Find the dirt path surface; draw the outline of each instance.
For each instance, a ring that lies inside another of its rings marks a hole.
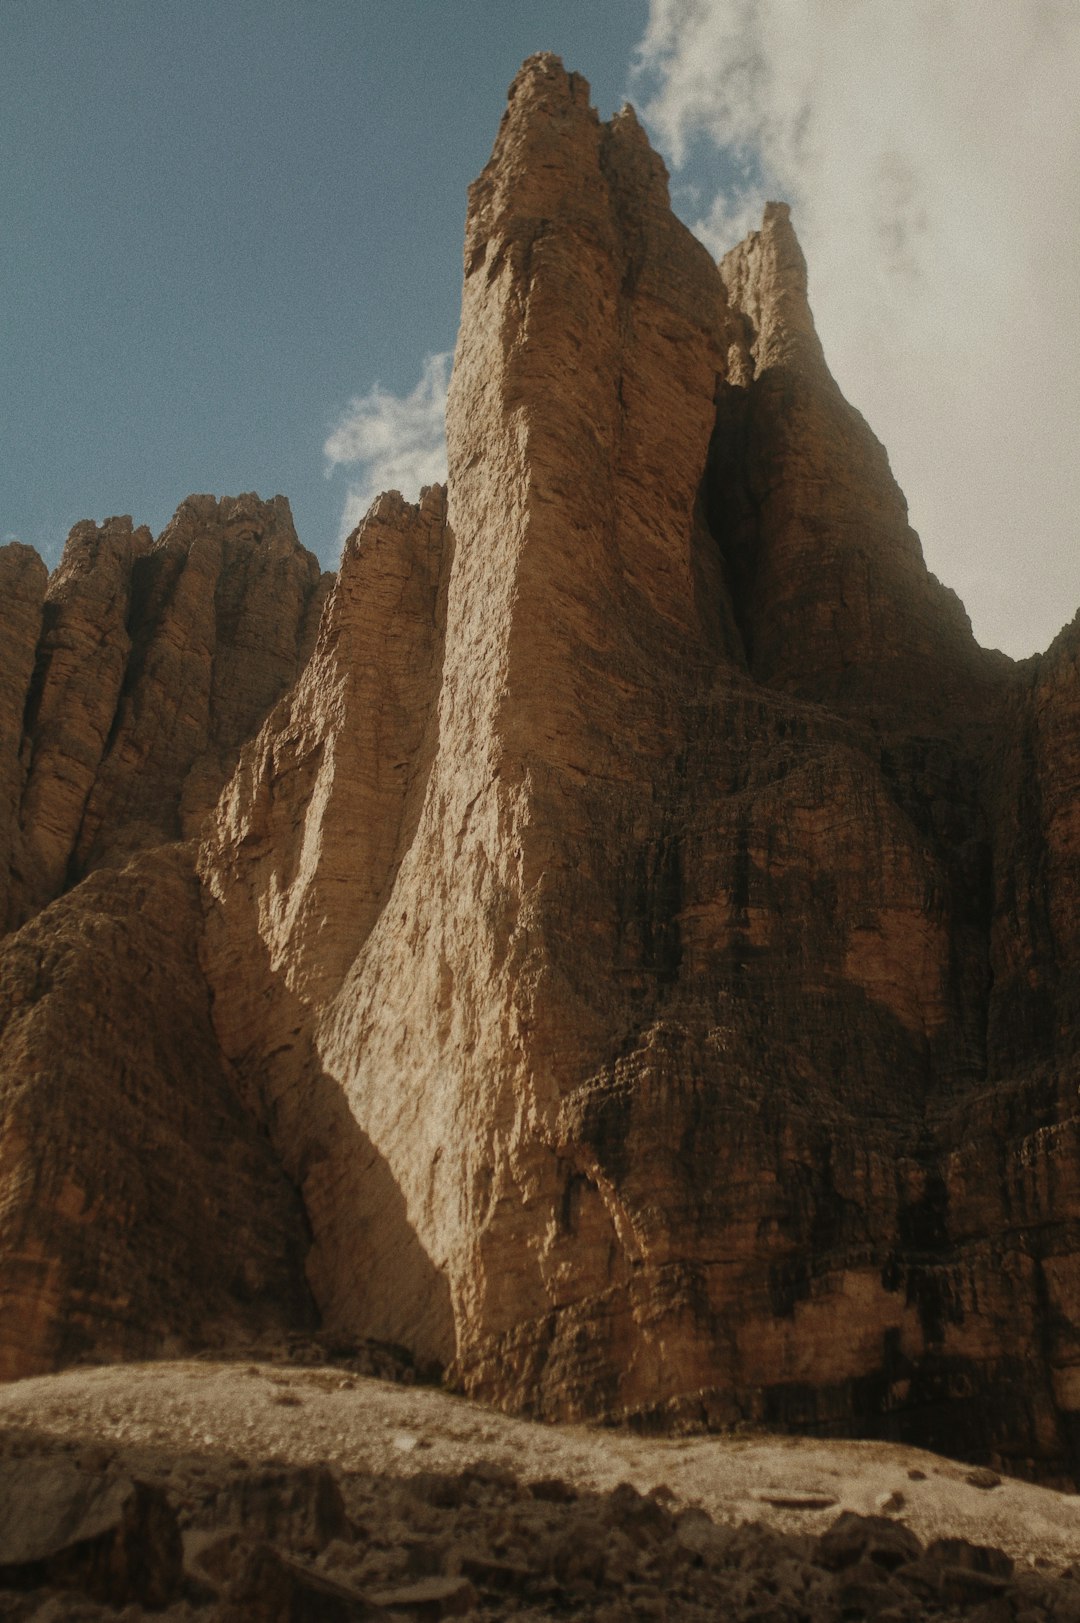
[[[517,1421],[441,1391],[360,1376],[338,1366],[194,1361],[83,1369],[0,1387],[0,1447],[9,1495],[21,1496],[26,1527],[34,1520],[29,1483],[39,1495],[79,1492],[84,1506],[92,1484],[145,1484],[161,1514],[175,1517],[183,1552],[157,1581],[87,1577],[74,1556],[43,1566],[40,1532],[6,1535],[0,1502],[0,1617],[98,1617],[122,1601],[133,1618],[155,1603],[177,1617],[543,1616],[696,1618],[723,1615],[749,1618],[974,1616],[996,1623],[1018,1616],[1080,1618],[1080,1587],[1060,1575],[1080,1560],[1080,1499],[895,1445],[759,1436],[646,1439],[618,1432]],[[136,1512],[132,1488],[119,1524],[144,1526],[150,1499]],[[105,1567],[129,1571],[115,1536]],[[98,1506],[83,1522],[95,1528],[105,1514]]]

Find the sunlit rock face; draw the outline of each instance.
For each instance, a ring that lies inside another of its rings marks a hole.
[[[167,901],[178,920],[175,968],[135,997],[126,974],[93,982],[95,1086],[110,1091],[108,1054],[145,1049],[133,1120],[169,1118],[178,1083],[154,1045],[173,1020],[196,1033],[200,1104],[175,1112],[192,1190],[221,1180],[203,1130],[211,1107],[229,1119],[237,1168],[221,1218],[251,1258],[245,1306],[231,1262],[210,1280],[204,1338],[305,1321],[403,1343],[479,1397],[544,1416],[637,1415],[642,1423],[755,1421],[842,1433],[891,1435],[1048,1474],[1075,1472],[1080,1389],[1080,1162],[1076,1140],[1080,804],[1080,622],[1023,666],[978,648],[957,598],[928,573],[882,447],[830,378],[812,323],[804,262],[783,204],[717,267],[669,210],[665,172],[631,111],[600,123],[583,80],[542,55],[516,78],[491,161],[469,195],[462,316],[448,410],[449,482],[412,504],[384,495],[349,542],[332,585],[297,544],[283,504],[187,502],[159,542],[121,521],[83,532],[49,589],[32,554],[0,553],[12,582],[0,699],[0,851],[9,852],[13,963],[63,940],[71,965],[43,1033],[75,1028],[88,1001],[79,952],[109,956],[125,886],[147,886],[147,928]],[[117,1258],[80,1322],[88,1344],[127,1347],[102,1329],[122,1293],[131,1335],[165,1333],[128,1207],[82,1204],[75,1218]],[[44,1222],[18,1282],[9,1372],[59,1361],[71,1231]],[[97,1151],[52,1113],[45,1133],[58,1171],[36,1193],[32,1135],[7,1134],[0,1236],[16,1258],[30,1220]],[[0,1055],[33,1122],[27,1051],[9,1010]],[[50,996],[20,967],[24,1022]]]

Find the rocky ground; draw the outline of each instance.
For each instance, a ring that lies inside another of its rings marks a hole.
[[[521,1618],[744,1620],[975,1618],[992,1623],[1080,1620],[1080,1506],[1076,1498],[903,1447],[750,1434],[656,1439],[582,1427],[548,1427],[508,1418],[416,1381],[391,1352],[370,1348],[335,1357],[313,1342],[280,1357],[99,1367],[19,1382],[0,1389],[0,1619],[136,1618],[294,1620]]]

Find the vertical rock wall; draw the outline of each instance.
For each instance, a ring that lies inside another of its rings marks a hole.
[[[22,752],[24,719],[41,629],[47,570],[33,549],[15,542],[0,548],[0,612],[4,653],[0,665],[0,927],[7,921],[10,890],[22,878],[16,866],[19,838],[19,818],[26,773]]]
[[[181,842],[198,828],[236,762],[239,747],[293,680],[309,652],[327,583],[296,539],[286,502],[196,497],[186,502],[158,543],[127,519],[77,525],[46,591],[44,566],[27,548],[0,551],[5,645],[0,691],[0,837],[9,935],[0,946],[0,1378],[39,1372],[86,1354],[129,1356],[269,1334],[315,1322],[306,1274],[307,1217],[259,1122],[244,1105],[210,1022],[210,993],[196,957],[203,917],[192,847]]]
[[[226,1048],[258,1094],[313,1213],[316,1292],[334,1322],[399,1336],[454,1362],[467,1390],[542,1414],[641,1413],[885,1432],[1047,1465],[1069,1456],[1069,1330],[1046,1352],[1046,1291],[1060,1301],[1071,1247],[1069,1179],[1042,1171],[1019,1206],[1009,1194],[1049,1122],[1068,1156],[1074,1105],[1052,1080],[995,1083],[997,963],[1034,924],[1002,916],[1005,882],[1067,896],[1068,832],[1051,881],[1029,810],[1006,832],[1017,757],[1000,748],[1002,714],[1016,715],[1016,738],[1074,726],[1068,700],[1026,699],[1008,661],[977,648],[957,600],[928,575],[882,449],[827,375],[807,302],[805,265],[782,206],[717,270],[669,212],[663,170],[629,111],[602,126],[580,79],[537,57],[516,80],[491,162],[469,196],[462,320],[449,405],[448,545],[435,580],[423,563],[432,510],[376,506],[357,539],[316,656],[288,709],[271,719],[223,803],[202,860],[212,905],[205,958]],[[431,674],[406,728],[397,658]],[[414,592],[446,604],[435,648]],[[345,611],[348,576],[367,582],[364,617]],[[409,784],[402,805],[382,788],[389,759]],[[361,1151],[340,1152],[342,1100]],[[1024,962],[1057,952],[1048,924]],[[1068,788],[1055,792],[1056,829],[1068,828]],[[263,973],[243,992],[253,942]]]
[[[1046,1474],[1075,1472],[1080,1409],[1080,1203],[1076,1079],[1080,698],[1075,621],[1042,658],[1019,665],[977,647],[957,599],[928,574],[882,448],[828,375],[809,309],[805,265],[783,205],[717,267],[669,211],[664,171],[630,110],[601,124],[582,81],[548,56],[531,58],[515,81],[491,161],[469,195],[462,316],[448,410],[449,482],[412,504],[382,496],[347,546],[333,589],[296,542],[284,502],[189,500],[158,543],[123,521],[80,528],[49,591],[23,550],[1,552],[11,653],[0,682],[0,841],[10,855],[12,935],[0,969],[0,1290],[13,1305],[2,1368],[44,1367],[87,1345],[122,1351],[164,1344],[185,1317],[204,1339],[306,1321],[400,1341],[451,1366],[466,1391],[542,1415],[775,1424],[900,1437]],[[182,1248],[201,1202],[220,1241],[196,1269]],[[144,1175],[171,1119],[179,1123],[176,1169],[159,1187]],[[115,1200],[100,1173],[106,1141],[118,1144]]]
[[[45,597],[43,628],[31,687],[27,696],[24,750],[27,771],[20,812],[22,884],[13,898],[14,921],[21,922],[65,888],[86,802],[105,752],[131,645],[129,626],[134,564],[151,547],[151,534],[144,527],[133,531],[130,519],[112,519],[100,528],[91,521],[75,526]]]
[[[446,1280],[417,1238],[415,1220],[366,1118],[350,1110],[340,1076],[329,1069],[320,1023],[367,944],[380,913],[393,904],[395,877],[415,834],[435,751],[452,538],[446,526],[445,491],[433,486],[415,508],[394,495],[381,497],[345,550],[312,658],[292,694],[271,714],[222,797],[200,859],[208,908],[203,960],[214,990],[216,1027],[252,1111],[267,1123],[284,1165],[302,1192],[315,1234],[308,1268],[326,1323],[407,1343],[424,1358],[448,1359],[455,1339]],[[407,1094],[407,1076],[396,1070],[395,1094]],[[409,998],[410,986],[401,982],[395,997]]]
[[[308,1243],[305,1215],[275,1155],[237,1096],[210,1022],[210,999],[195,955],[202,914],[189,851],[174,845],[143,853],[121,870],[102,869],[40,913],[0,947],[0,1380],[39,1373],[83,1357],[144,1357],[282,1334],[317,1322],[303,1271]]]

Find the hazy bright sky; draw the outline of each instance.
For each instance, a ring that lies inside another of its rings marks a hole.
[[[0,0],[0,534],[33,542],[51,563],[76,519],[128,512],[158,532],[190,491],[288,495],[302,540],[333,565],[344,529],[377,489],[441,477],[441,406],[456,329],[466,188],[488,157],[510,80],[525,54],[547,48],[588,78],[602,117],[632,98],[670,164],[676,208],[718,253],[756,223],[765,196],[787,197],[810,264],[811,300],[839,383],[887,445],[932,568],[962,595],[980,639],[1022,655],[1045,645],[1080,604],[1080,7],[1072,0],[512,0],[508,0]]]

